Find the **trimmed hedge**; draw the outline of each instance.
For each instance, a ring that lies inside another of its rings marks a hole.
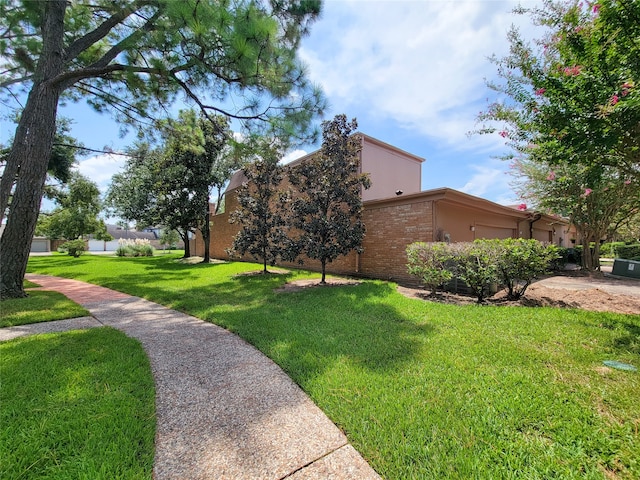
[[[507,298],[518,299],[523,296],[527,288],[534,279],[545,273],[560,256],[558,248],[553,245],[546,245],[534,239],[479,239],[472,243],[465,242],[450,244],[440,242],[432,243],[418,242],[407,246],[407,272],[421,279],[433,293],[450,278],[460,279],[469,287],[480,304],[492,291],[492,285],[503,285],[507,290]]]
[[[621,245],[616,248],[616,258],[631,260],[640,261],[640,243],[636,244],[628,245]]]

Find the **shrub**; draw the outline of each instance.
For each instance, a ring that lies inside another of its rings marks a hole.
[[[153,256],[154,252],[154,249],[151,245],[149,240],[145,239],[120,239],[118,248],[116,250],[116,255],[119,256],[133,257],[146,256]]]
[[[442,242],[432,243],[417,242],[408,246],[406,251],[408,260],[407,267],[408,273],[419,277],[430,290],[434,296],[438,287],[447,282],[453,277],[452,272],[447,269],[446,264],[452,257],[447,244]]]
[[[483,240],[482,242],[492,246],[497,253],[497,265],[503,284],[507,290],[507,298],[511,300],[517,300],[521,298],[532,281],[539,276],[545,274],[550,268],[551,262],[559,257],[558,247],[551,245],[546,245],[534,239],[515,239],[509,238],[502,240]]]
[[[617,258],[640,261],[640,242],[635,244],[627,245],[622,245],[616,248]]]
[[[499,250],[495,244],[480,240],[470,243],[462,243],[450,244],[449,248],[453,255],[454,263],[452,273],[467,284],[477,299],[478,303],[482,303],[486,297],[490,294],[492,284],[497,284],[500,279],[498,268],[498,262]]]
[[[625,246],[625,242],[608,242],[610,243],[605,243],[601,245],[600,250],[600,255],[606,257],[611,257],[615,258],[617,255],[617,248],[621,246]]]
[[[454,244],[418,242],[407,246],[407,270],[410,274],[418,276],[434,294],[438,287],[455,276],[467,285],[480,303],[494,291],[494,286],[501,284],[507,288],[507,298],[515,300],[521,298],[532,281],[537,277],[547,272],[553,262],[560,258],[559,249],[553,245],[546,245],[536,240],[518,239],[479,239],[472,243],[458,243]]]
[[[76,258],[83,254],[86,249],[86,245],[84,240],[80,239],[68,241],[60,245],[60,249],[67,252],[70,256],[76,257]]]

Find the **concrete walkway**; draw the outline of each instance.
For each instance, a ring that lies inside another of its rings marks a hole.
[[[288,376],[273,362],[239,337],[217,326],[142,299],[78,281],[38,275],[27,275],[28,279],[48,290],[59,291],[91,312],[92,317],[0,329],[0,340],[27,334],[95,326],[111,326],[140,341],[149,356],[156,386],[157,427],[154,479],[376,479],[380,478],[349,443],[344,435]]]

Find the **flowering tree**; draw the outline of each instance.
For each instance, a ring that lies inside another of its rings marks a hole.
[[[640,3],[605,0],[596,4],[575,1],[557,2],[546,0],[542,8],[518,9],[518,13],[529,14],[534,23],[545,27],[547,35],[532,44],[526,42],[515,28],[509,33],[510,53],[504,58],[493,58],[503,82],[488,85],[507,99],[491,104],[486,112],[481,112],[479,133],[498,132],[515,152],[507,157],[512,159],[521,183],[519,190],[539,207],[570,216],[580,230],[583,245],[587,245],[583,259],[585,268],[597,268],[597,260],[590,258],[588,244],[592,241],[598,242],[614,219],[612,212],[629,212],[637,205],[640,168],[640,94],[636,87],[640,74],[640,48],[637,42],[639,32]],[[522,179],[533,182],[531,186],[522,185]]]
[[[618,225],[630,218],[640,209],[640,181],[624,177],[618,169],[604,165],[583,166],[579,165],[557,165],[551,168],[547,165],[533,161],[519,160],[516,164],[516,169],[522,178],[519,187],[521,195],[537,204],[539,208],[556,213],[568,218],[576,228],[581,240],[583,267],[589,270],[599,269],[600,240],[607,236],[612,225]]]

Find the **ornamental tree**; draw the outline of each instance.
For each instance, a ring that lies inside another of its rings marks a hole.
[[[290,251],[290,242],[287,232],[288,209],[291,197],[282,189],[281,185],[285,175],[284,168],[278,163],[282,157],[283,150],[278,142],[263,138],[257,141],[257,152],[259,158],[243,167],[242,171],[247,179],[237,191],[238,209],[231,214],[230,223],[239,223],[242,227],[234,239],[230,254],[242,256],[247,252],[263,263],[263,273],[268,273],[267,264],[274,265],[278,259]]]
[[[323,140],[320,152],[314,157],[290,169],[289,180],[295,188],[291,225],[300,233],[295,242],[299,253],[303,253],[308,257],[320,261],[322,269],[322,284],[326,283],[326,264],[353,250],[360,251],[365,232],[365,227],[362,221],[362,189],[370,188],[370,178],[360,172],[360,161],[361,139],[355,132],[357,128],[356,120],[347,121],[346,115],[342,114],[322,123],[322,132]]]
[[[0,222],[8,209],[8,220],[0,242],[0,251],[7,252],[0,267],[0,298],[25,296],[22,285],[28,257],[30,240],[34,231],[53,141],[59,102],[85,100],[99,111],[108,111],[124,124],[149,125],[149,118],[160,117],[177,98],[184,98],[207,115],[217,114],[236,119],[246,128],[287,134],[303,142],[310,138],[309,122],[322,110],[324,101],[320,92],[307,81],[304,68],[296,55],[301,39],[320,12],[320,0],[271,2],[264,0],[228,2],[189,0],[94,0],[90,2],[69,2],[65,0],[31,1],[0,2],[0,58],[2,77],[0,84],[7,102],[26,97],[17,128],[0,183]]]
[[[517,187],[521,196],[536,204],[541,209],[559,214],[569,219],[576,228],[582,245],[582,262],[585,269],[591,270],[600,268],[600,240],[607,236],[613,226],[623,224],[640,210],[640,180],[623,176],[618,169],[604,165],[583,166],[577,165],[560,165],[552,166],[539,162],[521,159],[515,165],[515,171],[522,178]]]
[[[608,0],[593,4],[575,1],[555,2],[546,0],[542,8],[518,9],[518,13],[530,15],[533,22],[546,28],[546,36],[532,43],[527,43],[515,28],[509,33],[510,53],[504,59],[493,58],[502,81],[488,85],[506,99],[490,105],[487,111],[480,114],[480,133],[498,132],[515,152],[505,157],[514,161],[519,179],[534,182],[531,188],[520,186],[529,199],[536,200],[538,208],[552,208],[553,212],[567,215],[580,224],[583,244],[588,245],[590,241],[598,242],[607,229],[599,226],[614,219],[610,212],[614,207],[627,212],[637,201],[637,192],[632,188],[618,189],[619,199],[610,198],[613,186],[637,181],[640,176],[640,95],[636,87],[640,75],[637,39],[638,26],[629,19],[640,18],[640,3]],[[560,192],[560,182],[539,182],[551,171],[563,172],[559,177],[570,180],[572,187]],[[584,268],[597,268],[597,260],[586,254]],[[601,192],[591,197],[582,196],[586,192]]]

